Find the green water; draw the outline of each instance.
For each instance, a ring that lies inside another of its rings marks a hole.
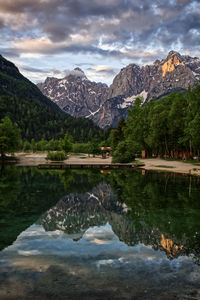
[[[200,178],[159,172],[143,172],[139,170],[124,171],[117,170],[107,174],[96,171],[69,171],[53,171],[37,170],[36,168],[7,166],[0,174],[0,299],[200,299]]]

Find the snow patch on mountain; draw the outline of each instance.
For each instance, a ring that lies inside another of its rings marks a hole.
[[[123,103],[118,105],[118,108],[123,108],[121,109],[127,108],[133,105],[136,99],[137,98],[139,97],[143,99],[143,103],[142,101],[143,104],[147,98],[148,94],[148,91],[147,93],[144,89],[142,92],[136,95],[133,95],[129,97],[125,98],[124,97],[124,101]]]
[[[102,106],[100,106],[98,110],[97,108],[97,110],[93,112],[90,110],[88,111],[91,113],[84,118],[90,118],[90,117],[95,115],[95,114],[99,112]]]

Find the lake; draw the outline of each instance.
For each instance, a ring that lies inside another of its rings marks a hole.
[[[139,170],[117,170],[113,171],[77,170],[54,171],[42,170],[32,167],[15,167],[10,165],[0,171],[0,299],[136,299],[200,299],[200,178],[177,174]]]

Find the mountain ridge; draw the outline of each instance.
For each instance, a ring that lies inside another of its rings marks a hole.
[[[53,109],[54,111],[62,113],[62,110],[53,102],[49,99],[43,94],[41,92],[38,87],[20,73],[18,68],[16,67],[14,63],[11,62],[6,59],[1,55],[0,56],[0,95],[3,96],[10,96],[18,98],[28,98]]]
[[[144,103],[153,98],[159,98],[172,92],[177,91],[184,91],[190,86],[192,87],[200,78],[200,59],[196,57],[191,57],[187,55],[183,55],[173,50],[168,53],[167,57],[161,60],[157,60],[151,65],[140,66],[136,64],[131,64],[121,69],[114,79],[112,84],[108,87],[105,85],[89,81],[86,76],[75,78],[69,75],[62,79],[52,79],[39,84],[38,86],[43,93],[59,105],[65,111],[75,117],[79,116],[92,119],[96,124],[102,128],[107,128],[116,125],[121,117],[127,118],[127,109],[133,107],[136,97],[142,97]],[[62,89],[58,86],[58,82],[63,83]],[[78,69],[83,73],[83,70]]]

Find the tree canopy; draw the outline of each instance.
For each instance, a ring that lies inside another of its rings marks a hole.
[[[12,153],[17,150],[21,142],[20,131],[16,123],[12,123],[8,116],[2,119],[0,125],[0,151],[2,160],[4,158],[6,153]]]
[[[72,137],[67,133],[66,133],[63,140],[62,141],[62,145],[61,143],[63,151],[67,154],[68,153],[72,150]]]

